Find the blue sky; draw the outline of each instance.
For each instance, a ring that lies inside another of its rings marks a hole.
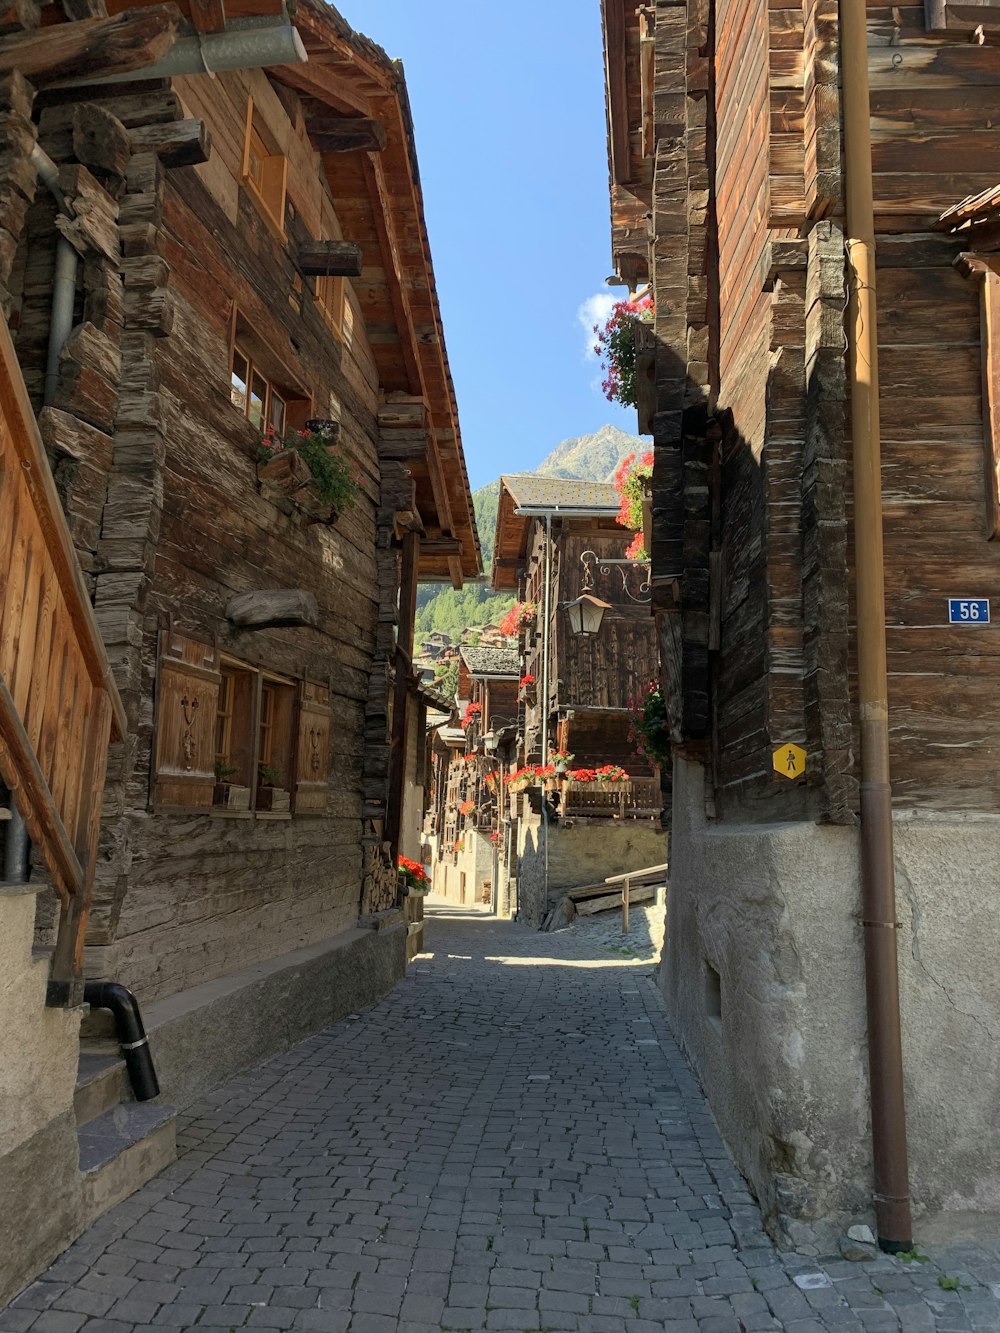
[[[625,295],[603,283],[611,268],[601,37],[598,0],[573,0],[571,6],[512,0],[486,7],[452,0],[334,0],[349,22],[405,62],[429,233],[470,478],[474,488],[507,471],[532,468],[561,440],[593,432],[608,421],[634,433],[635,414],[606,401],[600,390],[600,367],[580,315],[590,302]]]

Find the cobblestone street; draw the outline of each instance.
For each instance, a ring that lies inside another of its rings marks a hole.
[[[798,1333],[1000,1329],[1000,1261],[995,1250],[972,1245],[935,1251],[927,1263],[823,1261],[776,1254],[665,1023],[646,948],[629,957],[602,922],[545,935],[465,910],[429,907],[427,949],[391,997],[223,1087],[183,1118],[180,1161],[94,1226],[0,1317],[7,1333],[108,1333],[212,1327],[364,1333],[431,1333],[435,1330],[578,1330],[582,1333],[720,1333],[772,1329]]]

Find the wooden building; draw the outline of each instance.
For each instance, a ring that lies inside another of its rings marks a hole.
[[[123,710],[110,759],[83,970],[131,987],[143,1005],[165,1097],[178,1104],[287,1042],[381,995],[403,974],[406,937],[395,856],[419,818],[403,808],[423,745],[422,703],[410,669],[417,578],[462,580],[482,568],[423,213],[410,112],[401,68],[320,0],[302,0],[292,23],[279,0],[146,7],[117,3],[18,5],[0,38],[0,296]],[[320,488],[331,456],[344,459],[348,496],[338,510]],[[311,445],[269,452],[261,436],[304,430]],[[42,894],[34,930],[40,947],[54,939],[49,899]],[[10,36],[11,26],[41,24],[27,37]]]
[[[623,558],[632,535],[616,522],[619,500],[611,484],[522,475],[501,477],[492,576],[495,589],[515,591],[524,612],[518,645],[521,678],[531,683],[521,690],[514,769],[548,764],[553,752],[573,753],[570,771],[618,764],[631,778],[621,788],[560,777],[543,811],[540,785],[529,787],[511,807],[511,818],[517,821],[517,908],[528,921],[541,922],[558,890],[628,870],[661,864],[665,859],[659,816],[661,805],[659,775],[638,755],[629,735],[633,708],[657,673],[655,630],[650,618],[648,566]],[[566,606],[589,588],[608,606],[596,636],[573,635]],[[547,885],[543,871],[545,836],[549,838]]]
[[[433,892],[460,903],[496,902],[505,895],[509,855],[506,834],[509,821],[502,778],[506,770],[504,762],[512,750],[519,713],[519,655],[515,646],[461,648],[454,725],[441,731],[437,748],[436,802],[431,805],[425,831],[431,854]]]
[[[622,285],[654,295],[654,346],[638,358],[654,442],[652,596],[675,755],[668,950],[662,977],[676,1030],[690,1053],[729,1141],[778,1235],[793,1243],[871,1205],[871,1158],[858,1089],[867,1086],[858,864],[860,773],[851,422],[845,318],[851,269],[846,234],[839,7],[819,0],[789,7],[771,0],[697,0],[641,6],[603,0],[613,259]],[[1000,173],[1000,131],[994,114],[997,6],[866,7],[878,316],[889,726],[905,1072],[913,1199],[927,1207],[985,1208],[1000,1183],[1000,1155],[988,1127],[1000,1088],[1000,1057],[980,1037],[1000,1020],[1000,995],[992,978],[1000,924],[987,902],[1000,865],[1000,638],[980,612],[951,624],[948,599],[988,598],[998,590],[995,304],[999,240],[990,200]],[[789,742],[807,751],[805,773],[791,780],[775,775],[773,751]]]

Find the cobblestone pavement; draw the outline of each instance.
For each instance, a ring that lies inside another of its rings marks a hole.
[[[606,950],[623,958],[654,964],[659,961],[664,939],[665,910],[663,905],[644,904],[630,909],[630,921],[628,934],[622,932],[622,918],[620,910],[604,912],[591,916],[578,916],[568,929],[575,931],[588,948]]]
[[[184,1116],[181,1160],[92,1228],[0,1317],[0,1330],[40,1333],[126,1333],[189,1329],[323,1330],[330,1333],[432,1333],[436,1330],[573,1330],[579,1333],[725,1333],[771,1329],[800,1333],[1000,1329],[1000,1260],[974,1245],[910,1265],[884,1257],[863,1265],[777,1255],[667,1027],[647,963],[615,954],[588,929],[546,935],[461,910],[438,908],[430,913],[428,949],[393,996],[227,1085]]]

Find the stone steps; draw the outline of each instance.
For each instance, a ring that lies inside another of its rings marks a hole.
[[[138,1103],[134,1099],[125,1064],[114,1041],[86,1038],[81,1041],[74,1104],[79,1150],[79,1168],[85,1204],[91,1220],[124,1199],[176,1159],[175,1108],[158,1101]]]
[[[102,1050],[94,1043],[81,1043],[74,1102],[74,1111],[78,1128],[96,1119],[119,1104],[133,1100],[124,1060],[109,1050]]]
[[[123,1102],[81,1125],[78,1130],[80,1174],[89,1217],[93,1220],[127,1197],[176,1159],[176,1112],[173,1107],[152,1103]]]

